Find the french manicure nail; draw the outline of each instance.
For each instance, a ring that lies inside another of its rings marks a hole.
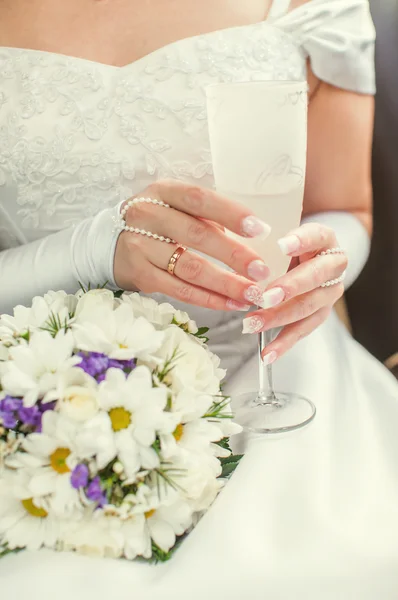
[[[245,290],[244,295],[245,298],[249,303],[250,301],[251,305],[262,306],[263,298],[263,290],[259,287],[255,285],[252,285]]]
[[[227,308],[231,310],[240,311],[248,311],[251,307],[251,305],[249,305],[237,302],[231,299],[228,299],[226,303]]]
[[[301,242],[299,238],[295,235],[289,235],[278,240],[278,244],[283,254],[288,255],[296,251],[300,248]]]
[[[277,359],[277,354],[275,351],[271,351],[271,352],[265,355],[262,359],[262,361],[265,366],[273,364]]]
[[[242,333],[245,334],[250,334],[259,333],[265,327],[265,323],[264,322],[261,318],[257,316],[252,316],[254,317],[250,317],[243,320],[243,328]]]
[[[269,277],[270,273],[269,269],[262,260],[257,259],[251,262],[248,267],[248,276],[252,279],[256,281],[265,281]]]
[[[258,218],[254,216],[249,216],[244,218],[241,224],[241,229],[243,236],[248,237],[256,237],[261,235],[267,238],[271,231],[271,227],[267,224]]]
[[[265,309],[269,308],[274,307],[282,303],[285,297],[285,294],[282,288],[277,287],[271,289],[267,291],[262,294],[262,300],[260,306]]]

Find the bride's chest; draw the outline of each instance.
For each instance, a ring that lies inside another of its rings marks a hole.
[[[305,73],[305,59],[291,39],[280,31],[262,24],[182,40],[152,53],[124,68],[111,67],[93,62],[44,52],[0,49],[0,183],[14,193],[1,195],[7,199],[13,197],[13,204],[7,211],[15,214],[24,229],[56,230],[141,191],[149,182],[162,177],[183,178],[207,186],[213,185],[212,169],[207,127],[205,88],[213,82],[282,79],[302,79]]]

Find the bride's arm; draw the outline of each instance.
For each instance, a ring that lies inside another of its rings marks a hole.
[[[64,290],[68,292],[75,292],[80,282],[86,285],[90,282],[95,285],[108,283],[115,287],[113,272],[113,257],[118,235],[113,229],[112,217],[117,214],[117,208],[101,211],[95,218],[84,220],[74,228],[64,230],[34,242],[0,252],[0,313],[10,312],[16,304],[30,303],[33,296],[43,294],[50,290]]]
[[[370,238],[372,230],[372,205],[371,152],[373,129],[374,105],[374,97],[339,89],[320,81],[310,72],[309,79],[312,96],[309,109],[308,148],[308,162],[304,203],[304,214],[303,223],[315,222],[331,228],[335,231],[339,244],[347,253],[349,260],[345,285],[346,289],[356,280],[366,263],[370,249]]]

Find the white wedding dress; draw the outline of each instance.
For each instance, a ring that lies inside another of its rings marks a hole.
[[[276,0],[269,21],[197,36],[172,43],[123,68],[41,51],[0,47],[0,312],[51,288],[73,288],[85,252],[70,258],[81,221],[144,189],[149,182],[166,175],[213,187],[203,87],[216,81],[303,79],[308,55],[319,78],[340,87],[367,94],[375,91],[372,58],[374,34],[366,0],[314,0],[287,14],[288,0]],[[397,600],[398,592],[398,386],[394,378],[349,336],[334,314],[326,323],[275,365],[276,387],[301,393],[312,399],[319,410],[315,421],[300,432],[251,440],[240,468],[216,502],[169,564],[155,566],[41,551],[8,556],[0,561],[0,596],[2,600],[108,600],[201,599],[212,600]],[[255,338],[241,335],[242,315],[214,313],[190,308],[189,312],[202,324],[210,325],[212,346],[229,369],[228,390],[234,393],[256,387]],[[112,258],[112,223],[95,223],[102,232],[98,253],[105,266],[97,268],[99,283]]]

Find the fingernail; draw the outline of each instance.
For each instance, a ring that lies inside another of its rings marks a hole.
[[[242,333],[244,334],[248,334],[259,333],[265,327],[265,323],[264,322],[261,318],[257,316],[252,316],[254,317],[247,318],[243,320],[243,328]]]
[[[251,262],[248,267],[248,276],[252,279],[256,281],[263,281],[267,279],[270,275],[270,271],[263,261],[258,259]]]
[[[253,305],[258,306],[262,306],[263,298],[263,291],[260,287],[253,285],[252,285],[245,290],[244,295],[245,299]]]
[[[249,216],[244,218],[241,224],[241,229],[243,236],[250,237],[256,237],[262,235],[267,237],[271,231],[271,227],[267,224],[258,218],[254,216]]]
[[[242,311],[248,311],[251,307],[251,305],[249,305],[237,302],[231,299],[228,299],[226,303],[227,308],[231,310]]]
[[[289,235],[278,240],[278,244],[283,254],[288,255],[296,251],[300,248],[301,242],[299,238],[295,235]]]
[[[274,307],[282,303],[285,297],[285,294],[282,288],[277,287],[267,291],[263,293],[262,298],[262,303],[258,305],[265,309],[269,308]]]
[[[278,357],[276,352],[275,351],[271,351],[271,352],[265,355],[262,359],[262,361],[265,366],[273,364],[277,359]]]

